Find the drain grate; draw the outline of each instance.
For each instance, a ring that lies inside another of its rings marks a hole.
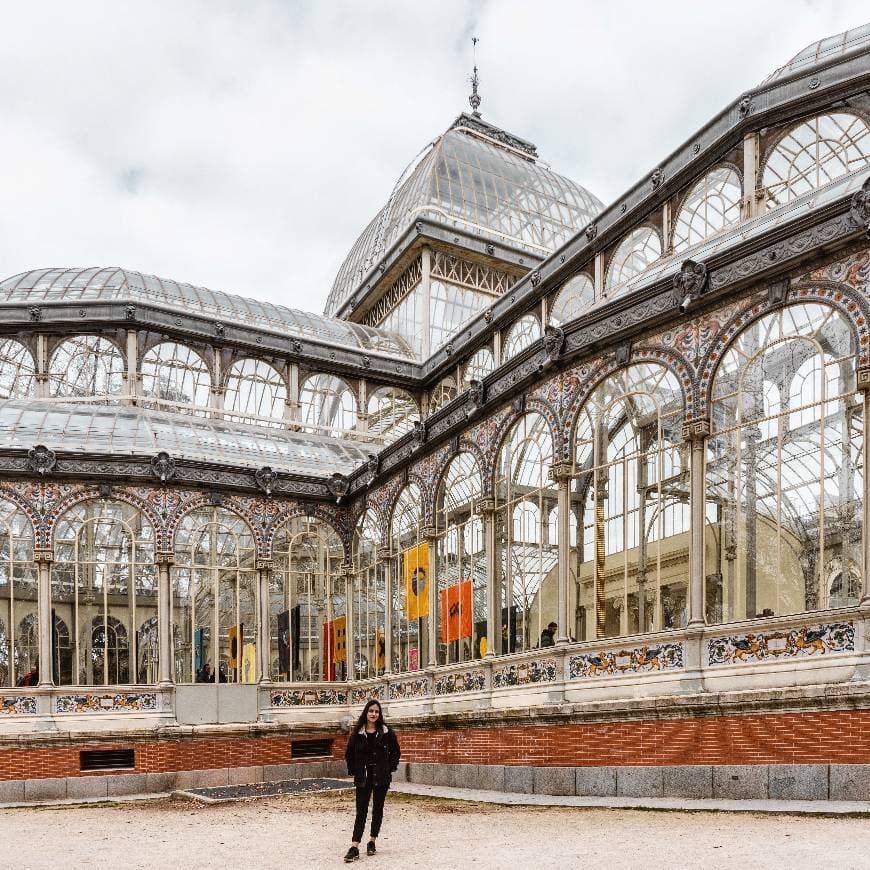
[[[353,782],[349,780],[322,778],[293,780],[257,783],[241,785],[191,789],[186,789],[180,794],[205,800],[209,802],[251,799],[284,795],[299,795],[327,791],[349,790],[354,788]]]

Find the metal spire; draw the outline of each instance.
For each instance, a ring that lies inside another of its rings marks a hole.
[[[481,102],[481,98],[478,92],[479,81],[478,72],[478,68],[476,64],[476,46],[479,40],[476,36],[472,38],[474,57],[473,75],[469,78],[472,86],[472,92],[469,98],[469,103],[472,109],[472,113],[474,117],[480,118],[481,114],[479,108]]]

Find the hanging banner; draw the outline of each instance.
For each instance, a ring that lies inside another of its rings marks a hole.
[[[247,643],[243,646],[241,670],[241,677],[240,681],[243,683],[255,683],[257,679],[256,670],[256,643]]]
[[[324,622],[322,627],[323,633],[323,673],[325,681],[335,681],[336,677],[336,673],[334,657],[334,623],[331,621]]]
[[[375,652],[376,670],[381,671],[385,669],[385,636],[383,631],[377,628],[375,639]]]
[[[228,667],[232,669],[236,669],[240,667],[243,638],[243,624],[239,623],[230,627],[228,632],[229,644]]]
[[[333,658],[335,662],[347,662],[347,623],[346,616],[341,616],[333,620],[334,629],[333,636],[334,647],[333,652]]]
[[[278,657],[278,668],[280,673],[289,679],[291,667],[290,650],[291,639],[290,620],[290,610],[285,610],[277,614],[277,635]]]
[[[441,639],[444,643],[472,637],[472,581],[466,580],[452,585],[440,591]]]
[[[405,598],[405,618],[410,621],[429,616],[428,590],[429,586],[429,556],[427,543],[423,543],[403,553],[403,575]]]

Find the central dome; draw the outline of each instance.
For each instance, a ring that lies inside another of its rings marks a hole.
[[[462,114],[447,131],[427,147],[422,157],[399,179],[389,199],[359,237],[340,268],[325,306],[326,315],[335,315],[404,232],[420,217],[530,253],[540,260],[549,255],[591,221],[603,208],[601,201],[585,189],[539,162],[535,146],[474,116]]]

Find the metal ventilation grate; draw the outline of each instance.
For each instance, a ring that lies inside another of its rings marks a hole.
[[[80,771],[114,770],[135,768],[135,754],[133,749],[115,749],[111,750],[92,750],[80,752]]]
[[[332,739],[306,739],[304,740],[291,740],[291,759],[323,757],[332,757]]]

